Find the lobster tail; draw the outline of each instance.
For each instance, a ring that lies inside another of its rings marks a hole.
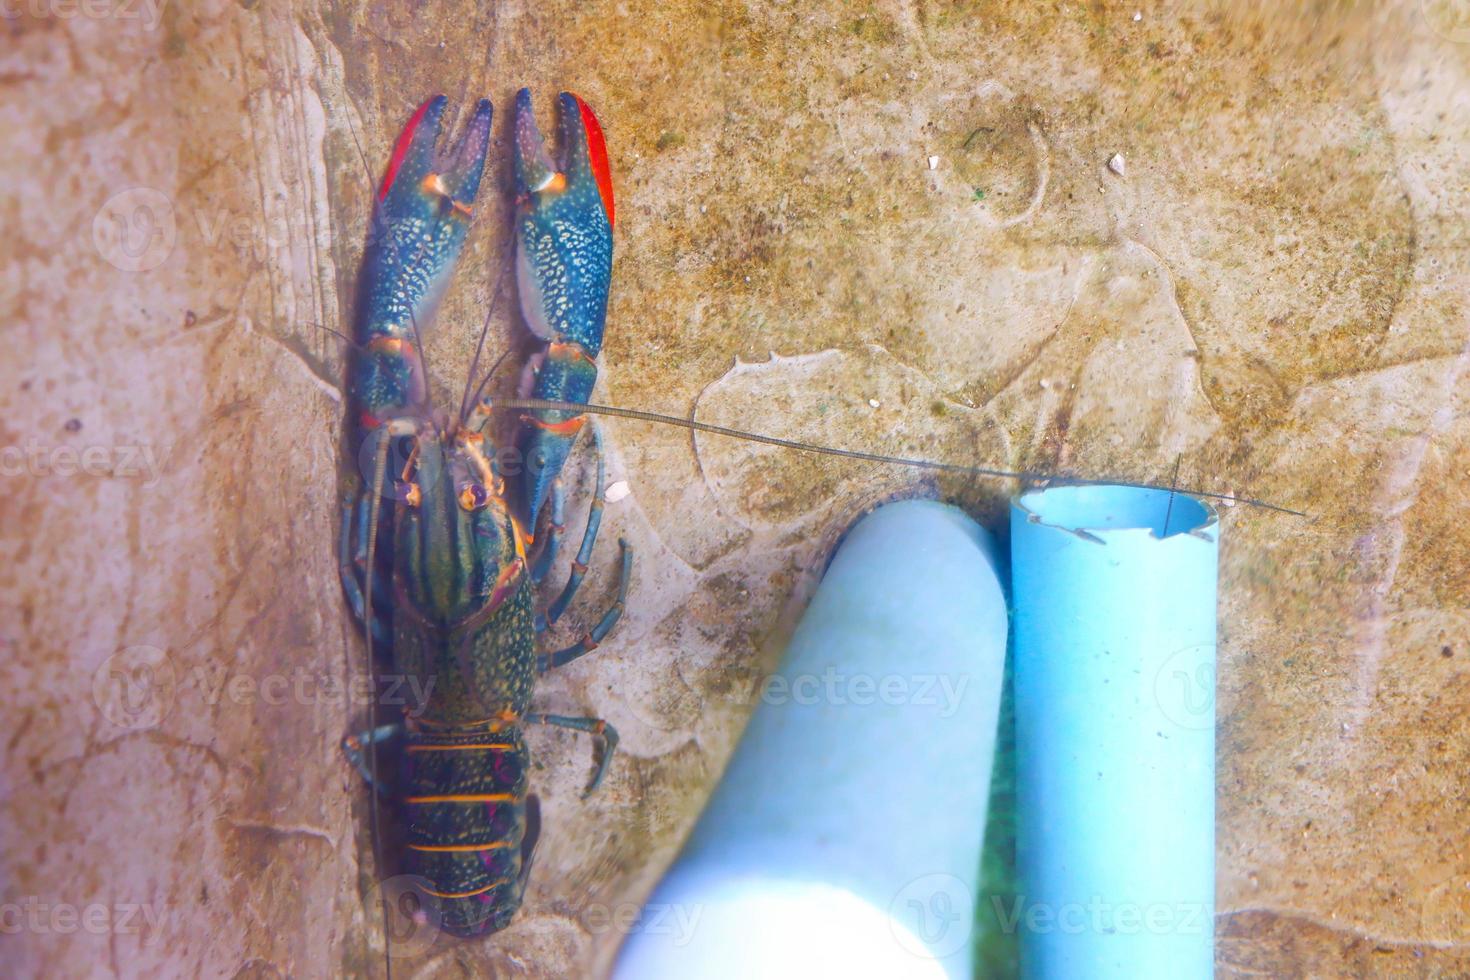
[[[506,927],[520,906],[535,836],[527,831],[527,773],[529,756],[519,729],[510,728],[497,732],[422,732],[412,735],[406,750],[406,822],[409,871],[430,883],[424,889],[440,913],[442,927],[451,934],[470,938]]]

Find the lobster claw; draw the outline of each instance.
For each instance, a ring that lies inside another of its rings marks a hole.
[[[364,427],[375,428],[381,420],[422,410],[427,400],[418,337],[430,319],[462,249],[468,229],[471,206],[480,186],[490,134],[492,110],[489,100],[482,100],[457,143],[440,147],[440,126],[447,99],[442,94],[422,103],[398,138],[380,188],[360,276],[355,335],[360,360],[351,385]]]
[[[611,273],[614,202],[607,153],[601,128],[590,106],[573,93],[560,94],[559,162],[550,155],[534,117],[529,89],[517,94],[514,124],[517,209],[515,244],[518,293],[523,317],[530,331],[547,345],[538,357],[526,391],[537,399],[587,403],[597,378],[596,362],[602,342]],[[534,534],[537,515],[565,461],[585,418],[580,412],[539,409],[524,416],[517,442],[526,466],[520,514],[527,531]]]
[[[521,89],[516,98],[514,167],[517,196],[517,273],[522,311],[530,330],[543,341],[580,343],[594,358],[600,349],[611,268],[611,237],[614,205],[605,144],[592,108],[572,93],[561,93],[560,166],[550,156],[534,117],[529,89]]]
[[[422,104],[399,136],[379,190],[379,200],[385,202],[392,196],[395,200],[389,211],[412,207],[416,197],[422,203],[467,214],[479,188],[489,141],[493,110],[489,100],[481,100],[465,132],[456,145],[440,147],[440,122],[447,98],[439,94]]]
[[[551,157],[535,120],[530,90],[523,87],[516,96],[514,166],[518,199],[534,208],[554,201],[564,194],[570,194],[579,206],[587,207],[592,203],[581,198],[581,193],[595,191],[610,228],[614,222],[614,201],[605,142],[600,125],[590,106],[577,95],[567,92],[560,93],[560,165]],[[532,199],[532,195],[546,195],[546,199]]]

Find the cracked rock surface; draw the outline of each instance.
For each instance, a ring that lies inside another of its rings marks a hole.
[[[1237,506],[1225,511],[1219,663],[1219,975],[1464,977],[1470,970],[1470,529],[1470,7],[1429,0],[1248,14],[1217,5],[880,2],[330,3],[206,2],[21,6],[0,23],[2,325],[10,344],[0,372],[0,684],[9,693],[0,766],[0,902],[20,916],[3,955],[16,975],[380,975],[384,953],[366,794],[337,746],[363,719],[364,644],[344,608],[335,560],[340,485],[343,341],[374,185],[398,131],[423,96],[445,90],[461,120],[481,94],[498,106],[490,176],[462,264],[427,345],[431,376],[445,401],[458,395],[508,247],[510,179],[505,124],[515,88],[531,85],[546,126],[558,87],[575,88],[605,127],[618,199],[614,277],[599,400],[850,448],[1000,467],[1163,481],[1240,493],[1309,512],[1302,520]],[[397,948],[402,975],[563,976],[605,971],[620,939],[617,911],[642,901],[690,828],[833,544],[863,509],[895,495],[941,495],[995,525],[1014,486],[829,459],[608,419],[610,480],[623,480],[568,634],[610,598],[618,535],[638,549],[627,617],[602,649],[539,685],[541,710],[606,717],[623,736],[604,790],[582,803],[592,746],[573,732],[531,731],[545,830],[525,908],[513,928],[487,942]],[[491,314],[488,351],[512,353],[492,383],[511,388],[524,337],[503,295]],[[573,471],[572,534],[578,536],[591,478],[584,455]]]

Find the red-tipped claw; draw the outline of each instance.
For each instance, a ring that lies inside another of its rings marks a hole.
[[[441,148],[439,144],[441,116],[448,101],[444,95],[437,95],[421,105],[398,138],[379,192],[379,200],[386,201],[398,189],[425,190],[466,207],[473,201],[478,191],[489,141],[493,107],[487,99],[480,101],[472,118],[458,142]]]

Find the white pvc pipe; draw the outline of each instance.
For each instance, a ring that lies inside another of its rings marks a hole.
[[[1007,614],[991,537],[956,508],[925,501],[906,501],[882,506],[857,524],[841,544],[725,774],[679,858],[648,904],[663,922],[683,922],[687,927],[633,932],[622,949],[613,976],[641,980],[840,976],[846,978],[971,977],[972,923],[1007,636]]]

